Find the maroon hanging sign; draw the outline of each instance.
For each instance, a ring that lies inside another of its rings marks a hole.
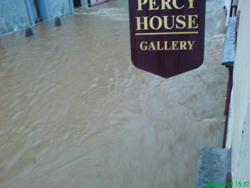
[[[204,42],[205,20],[205,6],[206,0],[129,0],[130,22],[131,48],[132,63],[138,68],[166,78],[180,74],[197,68],[202,64],[204,56]]]

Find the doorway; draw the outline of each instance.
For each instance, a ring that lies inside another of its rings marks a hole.
[[[37,14],[37,18],[35,22],[35,23],[39,23],[43,21],[41,14],[40,7],[39,8],[38,0],[34,0],[35,4],[35,6]]]
[[[77,8],[82,7],[81,0],[73,0],[74,6],[74,8]]]

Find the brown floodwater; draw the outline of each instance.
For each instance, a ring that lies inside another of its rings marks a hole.
[[[223,138],[224,120],[224,107],[226,95],[227,75],[227,69],[221,66],[221,60],[225,35],[223,24],[224,15],[223,6],[223,1],[207,0],[206,31],[206,43],[204,64],[198,69],[167,79],[136,69],[132,64],[130,58],[129,23],[127,1],[116,0],[88,9],[77,9],[75,15],[69,15],[62,18],[62,27],[54,28],[54,21],[33,26],[34,37],[26,38],[23,30],[0,38],[0,188],[7,188],[189,188],[193,188],[195,184],[201,147],[221,147]]]

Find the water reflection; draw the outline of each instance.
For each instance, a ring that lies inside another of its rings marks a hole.
[[[53,22],[41,24],[33,28],[35,35],[27,40],[24,36],[24,32],[20,32],[0,38],[2,45],[0,49],[0,144],[0,186],[5,188],[48,187],[54,188],[61,187],[103,187],[109,188],[125,187],[157,188],[166,187],[173,188],[194,187],[198,165],[199,154],[202,147],[220,147],[222,143],[227,72],[220,64],[224,39],[224,35],[209,27],[206,34],[206,51],[204,65],[194,71],[168,79],[161,78],[134,68],[130,60],[129,32],[127,2],[121,1],[109,1],[111,2],[86,10],[77,10],[75,16],[67,16],[62,19],[63,27],[55,28]],[[218,21],[223,18],[223,2],[217,1],[208,1],[207,25],[216,25]]]

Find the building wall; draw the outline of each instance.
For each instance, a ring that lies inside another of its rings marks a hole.
[[[87,0],[81,0],[82,8],[88,8],[88,5]]]
[[[25,0],[0,0],[0,29],[2,33],[3,34],[7,34],[5,33],[16,31],[24,28],[30,25],[29,15],[28,14],[25,2]]]
[[[68,0],[48,0],[49,4],[50,11],[51,17],[51,18],[55,18],[55,17],[59,16],[59,17],[63,15],[70,14],[71,12],[70,1]]]
[[[250,13],[249,9],[250,5],[250,0],[241,0],[240,9],[241,10],[237,46],[236,57],[234,67],[233,92],[231,106],[231,110],[229,122],[230,128],[228,134],[230,139],[227,144],[227,146],[232,148],[232,168],[233,180],[234,182],[239,181],[243,182],[246,181],[250,181],[250,116],[250,52],[250,21],[249,23]],[[236,184],[233,185],[236,188]]]
[[[0,0],[0,36],[8,33],[11,32],[17,31],[24,28],[34,25],[37,18],[37,13],[35,5],[34,0]],[[69,14],[74,14],[73,0],[38,0],[39,5],[43,21],[47,21],[52,19],[58,16],[60,17],[61,16]]]
[[[227,25],[230,14],[230,9],[232,1],[233,0],[225,0],[224,4],[224,8],[226,8],[227,13],[226,11],[227,17],[226,25]]]

